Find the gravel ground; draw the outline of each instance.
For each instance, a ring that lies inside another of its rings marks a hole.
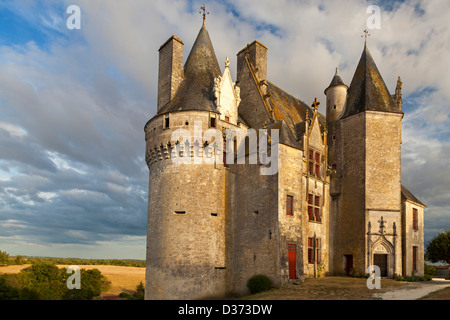
[[[394,289],[391,291],[379,294],[374,294],[374,296],[383,300],[414,300],[419,299],[427,295],[432,292],[443,289],[450,286],[450,280],[446,280],[437,278],[433,278],[432,281],[422,282],[416,282],[410,283],[405,286],[398,288]]]

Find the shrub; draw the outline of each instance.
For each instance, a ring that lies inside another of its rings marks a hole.
[[[249,290],[251,294],[253,294],[264,291],[270,290],[272,287],[272,283],[270,279],[270,278],[265,275],[254,275],[249,279],[247,283],[247,287]]]
[[[394,280],[399,281],[414,282],[423,281],[427,281],[431,280],[431,276],[430,275],[426,275],[423,277],[417,276],[414,271],[411,276],[404,276],[397,274],[394,275]]]
[[[427,276],[428,275],[432,277],[432,276],[436,276],[436,266],[432,265],[425,264],[424,274]]]
[[[370,275],[361,271],[357,269],[352,268],[350,271],[350,276],[354,278],[369,278],[370,276]]]

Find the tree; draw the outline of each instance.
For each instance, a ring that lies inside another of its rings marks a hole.
[[[9,264],[9,254],[6,252],[2,252],[0,249],[0,265],[5,265]]]
[[[436,263],[437,262],[450,263],[450,231],[448,230],[440,234],[431,239],[426,248],[425,256],[426,260]]]
[[[136,296],[135,294],[136,299],[144,299],[145,293],[145,286],[142,281],[137,285],[136,290]]]

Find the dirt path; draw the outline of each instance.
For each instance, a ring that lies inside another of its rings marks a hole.
[[[384,300],[416,300],[424,297],[431,293],[445,288],[450,286],[450,280],[436,279],[431,280],[433,281],[421,282],[414,282],[398,288],[395,288],[390,291],[382,293],[375,293],[374,297]]]

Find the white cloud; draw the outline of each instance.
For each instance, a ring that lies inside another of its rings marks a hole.
[[[76,242],[76,233],[63,233],[67,230],[83,230],[82,241],[98,243],[114,253],[113,239],[117,245],[124,236],[139,237],[130,241],[127,250],[138,244],[145,233],[147,184],[147,170],[143,157],[145,144],[143,129],[146,122],[155,114],[158,70],[158,48],[174,33],[185,42],[184,55],[185,61],[202,23],[198,10],[202,2],[176,0],[92,1],[85,0],[69,1],[82,8],[82,30],[65,30],[65,5],[70,2],[28,0],[24,2],[0,1],[26,20],[48,43],[42,44],[37,37],[35,41],[0,47],[0,110],[2,114],[0,125],[0,176],[0,219],[13,214],[23,216],[32,233],[19,243],[43,242],[42,252],[57,247],[57,252],[64,253],[64,247],[76,252],[76,246],[93,254],[99,250]],[[393,6],[392,12],[382,7],[380,30],[373,30],[368,40],[369,48],[390,90],[394,90],[398,76],[402,76],[405,111],[403,138],[403,179],[406,186],[428,206],[428,222],[446,221],[450,198],[447,160],[450,155],[449,138],[450,60],[447,56],[450,51],[449,4],[443,0],[424,1],[408,0]],[[230,57],[233,79],[236,71],[236,54],[250,42],[257,39],[268,47],[268,76],[271,81],[309,104],[316,98],[322,101],[321,112],[325,107],[323,90],[328,86],[337,66],[344,81],[349,85],[363,49],[362,31],[369,16],[366,11],[371,1],[272,1],[266,0],[252,1],[230,0],[208,2],[207,25],[221,68],[226,57]],[[53,236],[46,226],[54,224],[60,229]],[[98,225],[98,231],[87,230],[92,225]],[[49,231],[48,238],[41,235],[43,229]],[[74,223],[87,229],[71,228]]]
[[[18,137],[23,137],[27,135],[27,131],[24,129],[18,126],[11,124],[0,122],[0,129],[2,129],[8,132],[11,136]]]

